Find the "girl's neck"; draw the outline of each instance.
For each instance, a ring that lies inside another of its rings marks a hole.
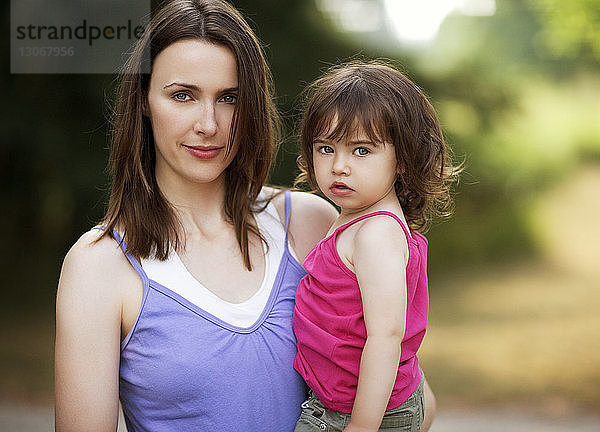
[[[346,222],[367,214],[379,211],[388,211],[394,213],[398,212],[402,213],[402,209],[398,199],[394,191],[392,191],[379,200],[361,208],[340,208],[340,214],[339,219],[346,221]]]

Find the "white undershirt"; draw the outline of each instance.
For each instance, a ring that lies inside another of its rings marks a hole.
[[[285,236],[285,230],[275,207],[271,201],[265,210],[255,215],[258,227],[268,244],[268,249],[263,245],[265,253],[265,268],[264,277],[260,287],[250,298],[240,303],[233,303],[223,300],[198,281],[187,269],[177,253],[172,250],[165,261],[150,258],[141,260],[141,264],[149,279],[153,280],[175,292],[205,311],[234,326],[248,328],[257,321],[265,307],[271,293],[280,262],[284,252]]]

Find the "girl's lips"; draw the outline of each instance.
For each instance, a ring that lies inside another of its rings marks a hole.
[[[204,160],[208,160],[217,157],[223,148],[224,147],[212,146],[186,146],[182,146],[190,153],[194,156],[200,159]]]
[[[354,189],[352,189],[345,184],[341,182],[335,182],[330,186],[330,190],[333,195],[340,196],[346,196],[352,193]]]

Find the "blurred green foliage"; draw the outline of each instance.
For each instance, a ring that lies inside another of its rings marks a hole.
[[[541,30],[538,35],[537,43],[553,57],[563,57],[584,59],[595,61],[600,59],[600,18],[600,8],[596,0],[572,0],[568,1],[554,0],[528,0],[531,6],[540,17]]]
[[[430,267],[434,279],[456,268],[512,259],[535,251],[526,219],[527,205],[545,188],[560,180],[586,161],[600,161],[599,98],[600,82],[599,1],[521,0],[497,0],[497,14],[485,18],[453,14],[446,19],[433,46],[414,49],[394,41],[391,37],[357,36],[337,29],[332,20],[318,9],[312,0],[237,0],[232,2],[246,15],[264,43],[276,82],[277,102],[284,117],[286,136],[271,180],[276,184],[290,185],[296,172],[294,131],[302,88],[331,64],[359,56],[364,58],[387,57],[403,68],[432,98],[458,161],[466,160],[466,169],[456,190],[456,214],[449,222],[435,225],[429,232],[431,247]],[[0,222],[6,229],[1,249],[1,282],[5,288],[4,310],[17,314],[39,312],[51,313],[62,258],[75,239],[101,218],[106,200],[107,104],[114,92],[113,75],[11,75],[5,63],[0,82],[4,93],[1,118],[0,175],[3,203]],[[9,28],[8,2],[4,2],[2,15],[5,28]],[[10,58],[8,37],[0,42],[5,59]]]

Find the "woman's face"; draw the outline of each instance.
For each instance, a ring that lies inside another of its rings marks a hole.
[[[238,84],[236,62],[234,55],[228,48],[195,39],[185,39],[173,43],[158,54],[154,61],[148,94],[148,105],[156,149],[156,176],[161,187],[185,183],[208,184],[223,182],[225,170],[234,157],[237,150],[234,142],[232,150],[227,154],[231,125],[238,92]]]

